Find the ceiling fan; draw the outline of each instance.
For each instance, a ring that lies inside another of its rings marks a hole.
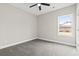
[[[35,6],[38,6],[39,10],[40,12],[41,10],[41,5],[46,6],[50,6],[50,4],[46,3],[36,3],[36,4],[29,6],[31,8]]]

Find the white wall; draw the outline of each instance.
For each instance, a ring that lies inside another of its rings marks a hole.
[[[67,7],[66,7],[52,12],[38,16],[38,38],[49,41],[52,41],[53,43],[53,41],[62,43],[71,45],[75,45],[75,13],[76,9],[75,5]],[[62,36],[58,36],[57,33],[58,30],[57,29],[58,26],[57,21],[57,17],[60,15],[66,15],[67,14],[73,14],[73,18],[74,16],[73,21],[73,36],[72,37]]]
[[[79,4],[77,4],[77,5],[76,9],[77,7],[76,12],[77,17],[76,24],[76,37],[77,47],[79,50]]]
[[[37,18],[34,16],[24,11],[10,5],[6,4],[0,4],[0,47],[4,46],[5,48],[5,46],[14,44],[23,41],[21,42],[25,41],[29,41],[29,40],[37,38]]]

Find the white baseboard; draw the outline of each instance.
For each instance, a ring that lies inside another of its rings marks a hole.
[[[26,39],[26,40],[14,43],[2,46],[0,46],[0,50],[1,49],[13,46],[23,43],[33,40],[37,39],[35,38],[31,39]]]
[[[59,43],[64,45],[68,45],[71,46],[76,47],[76,45],[71,43],[64,42],[60,42],[55,40],[50,40],[43,38],[39,38],[39,39],[51,42]]]
[[[38,39],[36,38],[31,38],[33,39],[29,39],[22,41],[10,44],[2,46],[0,46],[0,50],[1,49],[13,46],[23,43],[33,40]],[[54,42],[62,44],[71,46],[75,46],[75,44],[68,43],[64,42],[54,41],[56,40],[50,40],[43,38],[37,38],[39,39],[51,42]]]

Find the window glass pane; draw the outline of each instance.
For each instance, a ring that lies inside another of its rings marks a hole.
[[[71,36],[72,36],[72,14],[70,14],[66,15],[58,16],[58,35]]]

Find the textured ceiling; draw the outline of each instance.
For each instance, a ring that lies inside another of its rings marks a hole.
[[[44,5],[40,6],[43,8],[41,9],[43,10],[39,11],[38,6],[35,6],[31,8],[28,7],[34,4],[36,3],[12,3],[9,5],[12,5],[25,11],[34,15],[38,15],[36,16],[43,14],[56,10],[62,8],[72,5],[74,4],[72,3],[53,3],[55,4],[51,3],[50,2],[50,6],[42,6]],[[52,7],[55,6],[55,8]]]

